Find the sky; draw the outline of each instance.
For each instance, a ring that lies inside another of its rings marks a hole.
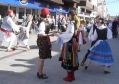
[[[107,2],[106,6],[108,10],[108,14],[112,15],[113,16],[119,15],[119,0],[105,0],[106,4]],[[112,4],[112,2],[113,2],[113,3]]]

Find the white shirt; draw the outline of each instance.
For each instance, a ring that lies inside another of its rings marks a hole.
[[[10,16],[6,16],[5,18],[4,16],[3,22],[1,26],[1,28],[2,28],[8,31],[12,32],[14,30],[15,31],[19,31],[20,27],[19,29],[20,26],[16,25],[15,23]]]
[[[67,19],[63,18],[62,17],[61,24],[66,24],[66,20]]]
[[[68,42],[72,37],[74,33],[74,24],[72,23],[70,24],[69,22],[66,32],[64,32],[58,36],[62,39],[63,43]]]
[[[45,22],[41,22],[39,26],[39,30],[38,28],[39,32],[38,34],[45,34]]]
[[[73,23],[69,24],[68,25],[66,31],[66,33],[74,33],[74,27]]]
[[[89,35],[88,33],[88,37],[89,41],[91,38],[90,37],[93,33],[93,25],[96,25],[97,27],[97,24],[93,24],[91,29],[90,30]]]
[[[112,24],[111,22],[108,24],[108,28],[112,29]]]
[[[81,24],[79,29],[80,31],[84,31],[85,29],[83,24]]]
[[[93,32],[95,33],[89,36],[89,40],[95,41],[98,37],[97,31],[96,30]],[[112,33],[110,29],[108,27],[107,30],[108,28],[107,33],[107,39],[112,39]],[[97,28],[101,30],[107,28],[103,25]]]

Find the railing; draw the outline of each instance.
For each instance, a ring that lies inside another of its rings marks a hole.
[[[80,0],[61,0],[64,1],[71,2],[75,2],[79,3]]]

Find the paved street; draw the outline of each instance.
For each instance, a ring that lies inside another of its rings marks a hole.
[[[45,63],[44,71],[48,76],[49,78],[46,80],[42,80],[37,78],[36,74],[37,70],[38,52],[38,50],[36,44],[36,34],[32,34],[30,38],[29,45],[30,43],[31,50],[27,52],[23,51],[26,49],[22,46],[12,53],[5,52],[8,43],[3,43],[1,48],[0,49],[0,84],[69,84],[69,82],[66,82],[61,79],[66,76],[66,72],[61,66],[59,61],[58,60],[59,52],[59,48],[60,46],[55,44],[56,37],[51,37],[52,42],[53,46],[52,53],[53,58],[51,59],[46,60]],[[70,83],[71,84],[119,84],[119,37],[118,39],[114,39],[109,41],[114,56],[115,62],[111,67],[110,70],[111,72],[112,73],[107,75],[103,74],[103,66],[98,65],[93,63],[92,63],[86,72],[84,69],[85,68],[80,66],[78,71],[76,71],[76,80]],[[81,51],[79,54],[79,60],[81,63],[81,61],[85,54],[87,50],[90,46],[90,42],[86,39],[88,42],[87,44],[81,47]],[[16,42],[15,43],[16,45]]]

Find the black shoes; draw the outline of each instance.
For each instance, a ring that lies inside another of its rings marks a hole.
[[[106,71],[104,71],[104,74],[110,74],[112,72]]]
[[[88,68],[88,66],[85,66],[85,70],[89,69]]]
[[[37,73],[37,77],[40,79],[48,79],[48,76],[47,78],[46,74],[39,75],[38,71]]]
[[[110,74],[112,72],[107,71],[104,71],[104,74]],[[89,69],[88,68],[88,66],[85,66],[85,70]]]
[[[84,62],[82,61],[80,65],[83,66],[84,66]]]
[[[76,51],[78,52],[82,51],[80,50]]]

